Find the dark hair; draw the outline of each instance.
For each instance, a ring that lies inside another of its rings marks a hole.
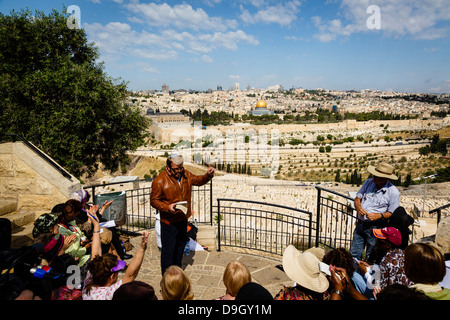
[[[51,213],[56,215],[58,216],[62,214],[65,204],[66,203],[60,203],[56,205],[52,208]]]
[[[415,290],[405,285],[402,285],[398,283],[393,283],[395,284],[388,285],[377,294],[377,300],[381,301],[404,300],[432,300],[423,293]]]
[[[446,269],[444,257],[440,251],[432,245],[425,243],[412,243],[405,250],[405,265],[404,267],[406,276],[415,283],[434,284],[442,281],[446,273]]]
[[[108,280],[113,273],[114,272],[110,270],[115,267],[117,264],[118,259],[116,255],[108,253],[101,256],[97,255],[88,263],[87,268],[91,275],[91,281],[86,286],[86,292],[88,295],[92,287],[93,286],[104,286],[107,284]]]
[[[114,293],[112,300],[158,300],[155,294],[154,288],[148,284],[141,281],[131,281],[133,282],[126,283],[120,286]]]
[[[349,276],[351,277],[355,271],[355,266],[353,262],[353,259],[351,255],[346,249],[342,248],[337,248],[327,253],[323,258],[323,262],[328,264],[330,265],[334,265],[341,268],[344,268]]]
[[[74,212],[80,212],[82,208],[82,205],[80,201],[72,199],[70,199],[64,203],[64,205],[62,209],[62,216],[64,219],[67,215],[68,214]]]

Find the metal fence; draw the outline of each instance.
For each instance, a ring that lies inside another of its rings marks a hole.
[[[256,250],[278,255],[282,255],[284,250],[288,245],[292,244],[301,249],[310,247],[312,242],[312,230],[314,230],[311,212],[299,209],[273,204],[246,200],[232,199],[217,199],[217,212],[216,221],[218,225],[218,250],[220,251],[222,246],[228,246]]]
[[[349,250],[351,243],[357,215],[355,208],[353,206],[353,198],[340,193],[316,186],[317,191],[316,224],[317,227],[315,231],[315,245],[318,246],[320,245],[332,248],[337,248],[341,247]]]
[[[88,186],[84,187],[91,195],[91,199],[90,203],[93,204],[97,193],[102,192],[105,194],[105,188],[109,189],[108,193],[120,191],[124,191],[126,196],[126,221],[124,225],[118,226],[118,229],[128,233],[137,232],[148,229],[154,228],[156,220],[157,210],[150,205],[150,199],[152,178],[140,180],[126,181]],[[192,196],[191,209],[194,213],[193,217],[200,223],[212,224],[212,180],[210,182],[200,187],[192,186]]]
[[[447,204],[429,211],[429,214],[433,214],[435,213],[437,214],[436,219],[438,225],[441,220],[441,219],[447,217],[449,214],[450,203],[447,203]]]

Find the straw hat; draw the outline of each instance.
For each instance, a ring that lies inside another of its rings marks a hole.
[[[298,285],[316,292],[321,293],[325,292],[329,287],[329,283],[326,277],[319,269],[319,264],[320,260],[313,254],[310,252],[301,252],[292,245],[289,245],[284,251],[282,263],[285,272],[291,280],[295,281]]]
[[[375,176],[383,178],[385,178],[393,180],[397,180],[398,178],[397,176],[393,174],[393,170],[394,168],[390,165],[386,163],[380,163],[377,167],[371,166],[368,167],[368,172]]]

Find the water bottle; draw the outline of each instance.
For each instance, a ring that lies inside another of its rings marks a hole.
[[[198,228],[197,219],[195,219],[194,222],[194,226]]]
[[[189,241],[187,241],[185,249],[185,252],[186,256],[190,255],[190,245]]]

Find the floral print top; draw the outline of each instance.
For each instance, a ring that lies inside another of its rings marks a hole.
[[[389,251],[382,259],[380,265],[380,286],[382,290],[387,286],[395,283],[408,286],[414,283],[407,278],[404,269],[404,264],[405,258],[403,250],[397,248]]]
[[[274,300],[329,300],[330,296],[326,290],[324,293],[318,293],[302,287],[301,286],[289,287],[283,286],[279,293],[275,296]]]

